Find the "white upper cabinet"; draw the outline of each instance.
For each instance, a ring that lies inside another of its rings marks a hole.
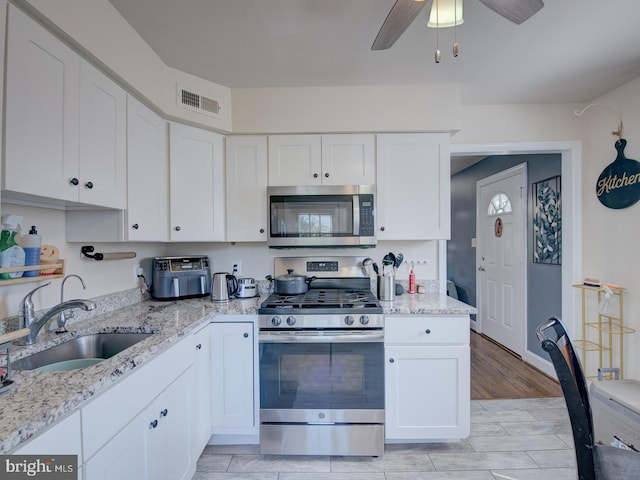
[[[128,241],[167,241],[169,232],[168,219],[169,206],[168,199],[169,184],[168,179],[168,126],[167,122],[129,95],[127,106],[127,195],[126,230]]]
[[[79,159],[79,202],[119,209],[126,208],[127,179],[126,144],[126,92],[107,77],[85,61],[81,59],[80,72],[80,136]]]
[[[377,223],[379,230],[376,237],[380,240],[425,240],[450,239],[450,142],[448,134],[385,134],[377,136]]]
[[[368,134],[346,134],[342,135],[322,135],[322,185],[374,185],[376,180],[375,169],[375,136]]]
[[[121,88],[85,61],[69,48],[19,10],[10,6],[8,23],[6,105],[6,148],[4,190],[59,200],[122,209],[126,207],[126,94]]]
[[[267,241],[267,204],[266,191],[268,174],[267,169],[267,136],[227,136],[226,141],[226,181],[227,241]]]
[[[5,166],[4,189],[17,192],[70,201],[78,201],[79,185],[72,184],[73,178],[78,184],[79,134],[79,77],[80,59],[78,55],[16,8],[9,5],[6,69],[6,97]]]
[[[81,59],[80,74],[80,110],[79,187],[78,198],[81,203],[104,206],[119,209],[126,208],[127,169],[126,156],[126,92],[107,77],[85,61]]]
[[[374,136],[363,134],[342,134],[338,135],[281,135],[269,136],[269,176],[268,183],[272,186],[315,185],[332,185],[375,184],[375,159]]]
[[[170,123],[170,241],[225,241],[225,214],[224,207],[225,191],[224,187],[223,138],[220,134],[176,123]]]

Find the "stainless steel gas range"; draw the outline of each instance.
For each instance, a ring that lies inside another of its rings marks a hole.
[[[272,454],[381,456],[384,451],[384,363],[382,307],[371,290],[368,272],[362,264],[364,257],[278,257],[274,262],[276,278],[292,269],[295,273],[309,276],[308,292],[297,295],[272,294],[259,307],[260,386],[260,453]]]

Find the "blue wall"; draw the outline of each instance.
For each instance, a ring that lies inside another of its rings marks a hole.
[[[532,263],[532,208],[531,187],[533,183],[561,173],[561,156],[557,154],[537,154],[533,155],[504,155],[490,156],[451,177],[451,239],[448,243],[447,260],[448,279],[456,283],[460,300],[476,307],[476,251],[471,245],[471,239],[476,237],[476,181],[523,163],[527,163],[528,174],[527,211],[527,261],[528,283],[527,334],[528,342],[527,349],[546,359],[547,355],[541,349],[535,335],[537,325],[551,316],[561,314],[561,266],[537,264]]]

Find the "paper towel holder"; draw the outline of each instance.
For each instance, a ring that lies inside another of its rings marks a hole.
[[[127,259],[136,257],[136,252],[124,252],[102,253],[94,253],[94,246],[81,246],[81,254],[87,258],[91,258],[97,261],[106,260]]]

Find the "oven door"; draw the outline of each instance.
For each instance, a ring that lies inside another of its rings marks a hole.
[[[384,349],[382,332],[272,332],[259,334],[260,346],[259,364],[260,372],[260,404],[262,421],[273,421],[376,422],[381,420],[379,414],[384,408]],[[318,411],[324,412],[324,417],[318,418]]]
[[[384,348],[382,332],[324,332],[260,333],[260,449],[263,454],[337,455],[380,456],[384,453]]]

